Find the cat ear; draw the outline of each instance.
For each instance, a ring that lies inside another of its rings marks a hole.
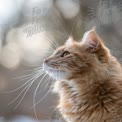
[[[66,42],[65,45],[68,46],[72,45],[74,40],[73,41],[73,37],[71,35]]]
[[[83,38],[81,43],[85,45],[88,50],[88,51],[92,52],[96,52],[99,48],[100,46],[100,40],[95,30],[95,28],[92,28],[92,29],[84,34]]]

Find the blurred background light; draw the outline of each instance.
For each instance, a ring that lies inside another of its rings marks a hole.
[[[11,23],[16,23],[17,19],[19,15],[19,13],[22,7],[22,5],[24,1],[25,0],[1,0],[0,3],[0,19],[1,17],[0,21],[0,25],[2,26],[7,24],[7,25]]]
[[[4,46],[2,50],[0,60],[1,58],[1,64],[7,68],[10,69],[16,69],[19,65],[21,61],[21,51],[17,44],[15,43],[11,43],[7,44],[5,47]]]
[[[15,2],[12,0],[7,1],[9,0],[1,0],[0,3],[1,1],[0,6],[0,16],[1,20],[0,18],[0,24],[7,24],[9,19],[10,21],[16,13],[15,8],[16,10],[16,2]]]
[[[56,4],[58,8],[62,14],[66,19],[71,19],[75,17],[76,15],[77,17],[78,12],[79,14],[80,8],[80,2],[78,0],[74,1],[76,0],[56,0]]]
[[[10,120],[9,122],[41,122],[38,120],[36,120],[30,117],[24,116],[16,116],[16,117]]]
[[[2,55],[7,55],[8,50],[9,48],[9,53],[7,57],[6,56],[7,60],[9,55],[10,59],[9,62],[10,64],[10,60],[16,56],[16,59],[13,64],[17,65],[21,59],[22,56],[22,60],[26,61],[25,62],[30,64],[41,63],[41,59],[43,59],[48,52],[49,48],[51,47],[50,40],[47,35],[48,35],[48,33],[43,31],[42,32],[38,32],[38,30],[36,33],[36,30],[32,32],[34,33],[29,32],[32,30],[28,30],[25,32],[24,30],[25,26],[22,27],[13,29],[8,33],[7,40],[7,42],[10,43],[10,44],[6,46],[8,47],[5,47],[5,48]],[[5,62],[5,58],[6,57],[2,58],[3,65]],[[14,47],[12,47],[11,43],[12,45],[14,42],[14,46],[15,46],[15,42],[16,43],[16,47]],[[12,49],[13,50],[10,50],[10,46]],[[12,56],[13,54],[13,57],[10,57],[10,55]],[[32,28],[33,30],[33,26],[34,26],[33,24]],[[18,49],[17,47],[18,46]]]

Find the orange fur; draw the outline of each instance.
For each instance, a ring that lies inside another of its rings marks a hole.
[[[109,50],[103,43],[103,42],[95,31],[96,30],[91,30],[90,32],[85,35],[82,42],[80,43],[73,41],[69,43],[67,43],[63,46],[57,49],[53,55],[47,59],[46,58],[46,63],[48,63],[48,66],[59,70],[64,71],[69,74],[63,81],[58,81],[56,82],[54,87],[60,96],[58,108],[65,119],[69,122],[121,122],[122,120],[122,69],[121,64],[117,61],[115,57],[112,56]],[[70,53],[65,55],[67,56],[61,56],[63,52],[65,52],[66,50]]]

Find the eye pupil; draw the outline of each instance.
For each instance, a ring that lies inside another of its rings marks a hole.
[[[70,54],[70,53],[66,51],[67,52],[65,52],[60,56],[63,57],[64,57]]]

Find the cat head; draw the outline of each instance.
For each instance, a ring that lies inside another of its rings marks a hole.
[[[96,32],[94,28],[93,29],[85,33],[81,42],[78,42],[74,41],[72,37],[69,37],[69,38],[64,45],[55,50],[55,52],[51,56],[44,60],[44,65],[43,63],[44,69],[44,70],[54,78],[57,80],[63,80],[63,81],[78,77],[78,74],[81,78],[84,73],[88,74],[89,72],[93,72],[95,69],[97,72],[97,68],[100,67],[107,65],[107,64],[109,61],[110,54],[108,48],[104,45],[102,41]]]

